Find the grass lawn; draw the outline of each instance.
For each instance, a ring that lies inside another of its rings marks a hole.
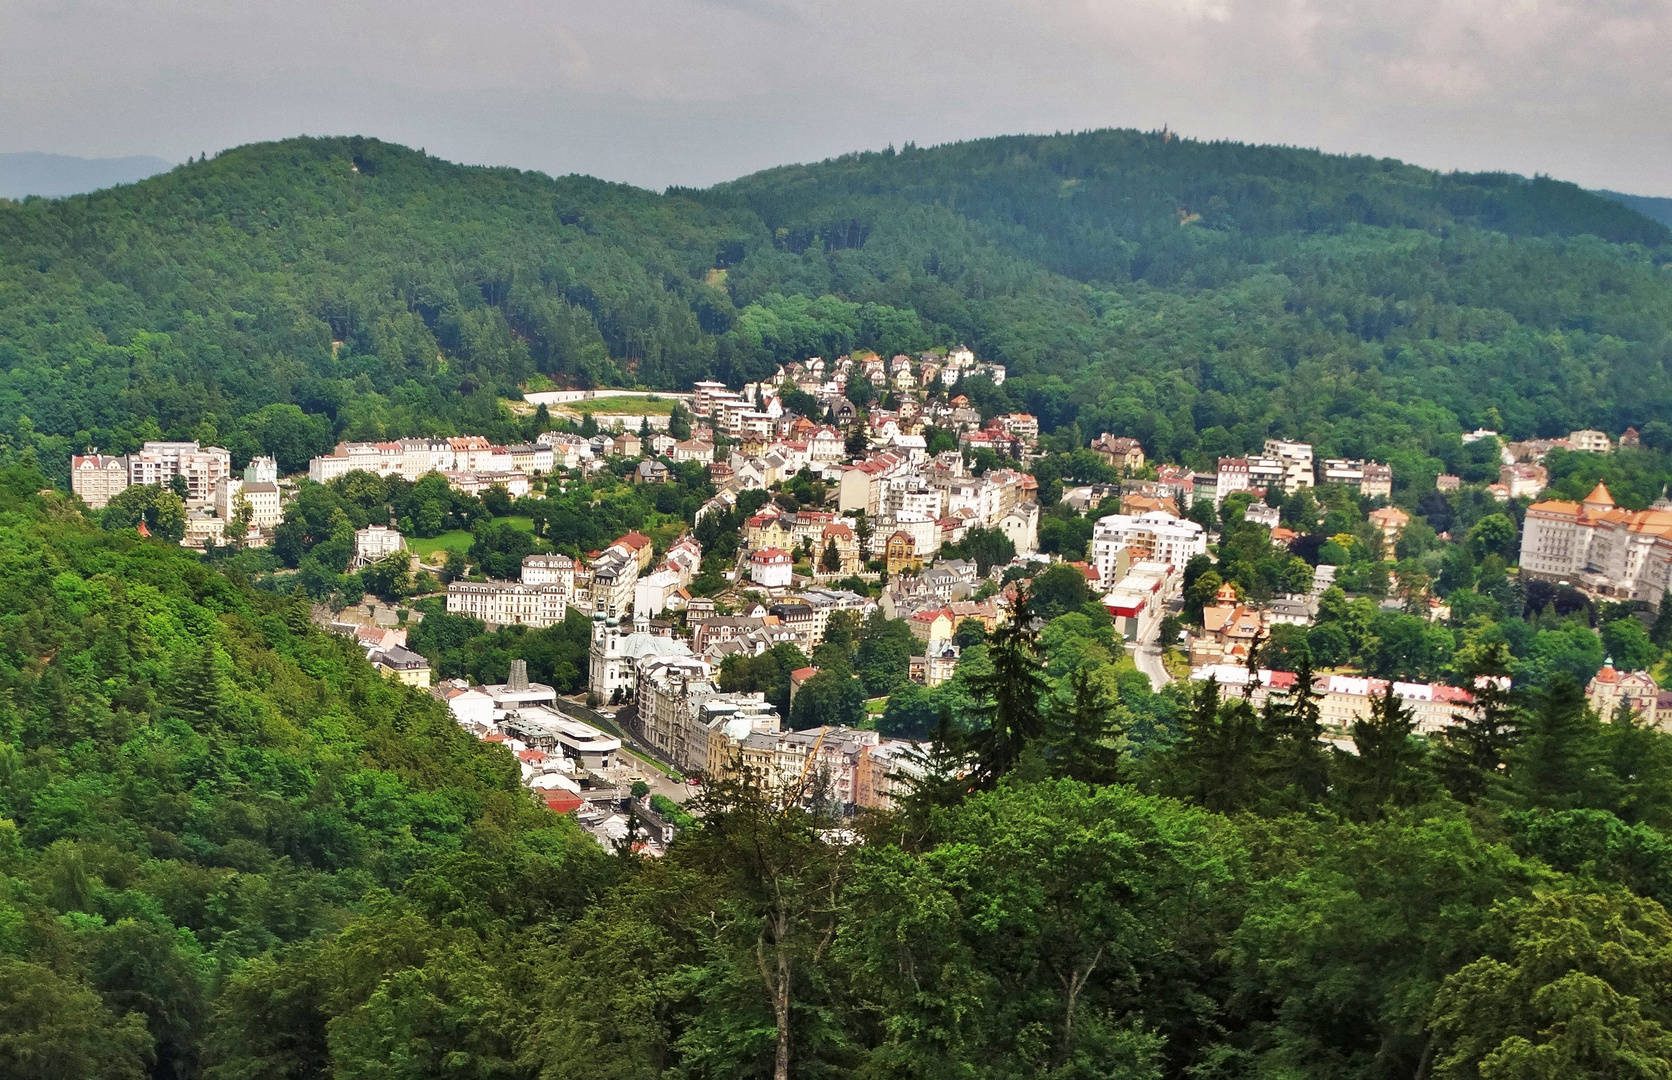
[[[443,549],[449,549],[466,552],[473,541],[473,535],[465,530],[453,530],[431,538],[413,538],[409,540],[409,546],[424,562],[430,562],[434,554]]]
[[[553,407],[563,411],[584,414],[661,415],[669,415],[678,400],[672,398],[635,395],[588,399],[564,404]]]
[[[431,562],[434,554],[443,549],[457,550],[462,553],[467,552],[474,539],[472,533],[466,530],[453,530],[432,538],[411,538],[408,542],[412,550],[425,562]],[[533,532],[533,523],[531,518],[523,516],[509,516],[493,519],[497,523],[505,523],[524,532]]]

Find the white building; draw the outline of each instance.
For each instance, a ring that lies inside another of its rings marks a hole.
[[[1327,727],[1348,732],[1358,720],[1369,717],[1373,699],[1386,695],[1389,685],[1386,680],[1337,675],[1319,678],[1314,687],[1321,696],[1318,703],[1321,721]],[[1437,684],[1396,682],[1391,683],[1393,693],[1410,712],[1417,733],[1432,734],[1453,725],[1455,715],[1472,713],[1474,696],[1463,689]]]
[[[1102,581],[1116,581],[1119,551],[1127,549],[1132,562],[1151,561],[1166,563],[1182,569],[1193,556],[1206,553],[1207,539],[1201,524],[1176,517],[1163,511],[1150,511],[1139,515],[1108,515],[1095,523],[1092,544],[1092,560]]]
[[[1176,591],[1178,582],[1182,576],[1182,567],[1166,562],[1145,561],[1133,564],[1127,573],[1101,601],[1115,622],[1115,628],[1126,641],[1148,640],[1154,627],[1164,616],[1166,602]]]
[[[244,480],[248,482],[260,482],[277,483],[279,476],[279,469],[275,459],[269,456],[254,456],[246,465],[243,476]]]
[[[521,573],[521,582],[526,585],[561,585],[565,595],[573,595],[575,583],[575,564],[571,557],[560,554],[535,554],[523,557]]]
[[[767,589],[788,588],[792,581],[793,560],[790,553],[780,548],[771,547],[751,552],[748,557],[750,577],[753,582]]]
[[[230,521],[242,503],[247,503],[251,511],[251,524],[258,529],[273,529],[282,521],[281,495],[276,482],[222,477],[216,482],[213,507],[216,515],[224,521]]]
[[[560,623],[566,616],[572,591],[561,584],[527,585],[518,582],[499,581],[477,582],[457,581],[449,584],[447,591],[447,612],[479,619],[492,626],[519,625],[541,628]]]
[[[370,525],[365,528],[356,531],[356,559],[363,564],[375,562],[389,555],[405,552],[405,540],[400,532],[387,526],[379,525]]]
[[[111,499],[129,486],[127,457],[100,454],[95,451],[85,455],[73,455],[71,459],[71,490],[93,510],[103,509]]]
[[[603,701],[609,702],[635,688],[638,662],[648,657],[688,657],[692,656],[689,644],[670,635],[651,633],[647,617],[636,617],[631,631],[624,631],[617,619],[610,619],[600,613],[593,616],[593,633],[589,659],[589,689]]]
[[[197,441],[183,442],[152,441],[144,443],[140,453],[128,455],[129,486],[142,485],[169,486],[177,475],[185,482],[187,506],[206,507],[213,502],[216,484],[223,477],[231,474],[231,454],[227,449],[216,447],[201,447]]]
[[[1533,503],[1524,520],[1520,553],[1520,568],[1526,576],[1571,584],[1603,596],[1640,601],[1658,609],[1662,595],[1672,581],[1672,507],[1632,511],[1618,509],[1604,484],[1599,483],[1581,504],[1555,500]]]
[[[998,523],[998,528],[1013,544],[1018,555],[1034,554],[1038,546],[1039,506],[1030,500],[1020,503],[1003,516]]]
[[[1264,458],[1278,460],[1282,470],[1282,487],[1287,494],[1302,488],[1314,487],[1314,452],[1311,444],[1275,439],[1266,439],[1264,446]]]
[[[633,611],[651,616],[658,615],[669,609],[670,603],[682,586],[677,570],[665,567],[639,579],[634,583]]]

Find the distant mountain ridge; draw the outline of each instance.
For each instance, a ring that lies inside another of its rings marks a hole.
[[[86,158],[38,152],[0,153],[0,198],[19,199],[32,195],[47,197],[61,197],[139,181],[171,169],[174,164],[160,157],[142,155],[113,158]]]
[[[1626,194],[1603,189],[1598,189],[1596,193],[1619,203],[1651,219],[1672,228],[1672,198],[1665,197],[1643,196]]]
[[[869,349],[888,356],[963,343],[1008,371],[1002,386],[977,380],[962,390],[987,413],[1029,412],[1048,433],[1081,445],[1104,430],[1138,437],[1150,456],[1203,468],[1282,436],[1313,442],[1321,455],[1382,460],[1394,466],[1396,499],[1411,501],[1454,465],[1460,432],[1486,425],[1521,439],[1592,427],[1614,432],[1672,418],[1672,291],[1661,268],[1672,253],[1672,229],[1612,199],[1548,177],[1436,172],[1385,159],[1109,130],[862,153],[762,172],[711,188],[654,192],[591,178],[459,165],[373,138],[300,138],[243,147],[88,197],[0,205],[0,430],[64,482],[70,454],[91,445],[122,453],[157,435],[214,438],[241,459],[258,452],[301,461],[338,441],[470,432],[507,442],[524,436],[500,403],[537,374],[561,385],[678,389],[712,377],[740,387],[791,361]]]

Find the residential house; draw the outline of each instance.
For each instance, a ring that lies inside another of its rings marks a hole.
[[[1090,449],[1104,459],[1110,466],[1127,474],[1135,473],[1143,469],[1145,462],[1145,454],[1141,445],[1136,439],[1103,433],[1091,443]]]

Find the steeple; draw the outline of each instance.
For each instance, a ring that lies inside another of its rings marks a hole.
[[[1614,508],[1615,503],[1605,484],[1601,480],[1584,500],[1582,505],[1587,509],[1594,510],[1606,510]]]

